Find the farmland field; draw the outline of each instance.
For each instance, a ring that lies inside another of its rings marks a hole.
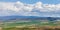
[[[35,20],[37,21],[16,21],[12,22],[14,21],[10,22],[3,22],[2,26],[2,30],[53,30],[57,29],[60,30],[60,22],[58,21],[41,21]]]

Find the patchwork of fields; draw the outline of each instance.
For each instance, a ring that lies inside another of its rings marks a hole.
[[[14,21],[10,22],[3,22],[2,26],[1,24],[2,27],[0,29],[3,30],[56,30],[56,29],[60,30],[60,21],[39,21],[35,20],[37,21],[16,21],[12,22]]]

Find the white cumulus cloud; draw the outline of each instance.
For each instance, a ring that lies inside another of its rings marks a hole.
[[[15,12],[19,14],[20,15],[21,13],[21,15],[34,16],[38,15],[39,17],[40,13],[37,12],[36,11],[42,12],[47,12],[48,13],[53,12],[57,13],[56,12],[60,11],[60,4],[45,4],[41,2],[38,2],[33,4],[29,4],[23,3],[19,1],[15,2],[0,2],[0,12],[2,10],[6,11],[4,10],[10,10]],[[37,10],[35,11],[34,8],[35,9]],[[35,12],[32,12],[34,10]]]

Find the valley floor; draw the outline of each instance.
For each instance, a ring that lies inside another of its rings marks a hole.
[[[60,21],[17,21],[13,22],[5,22],[3,23],[1,28],[0,29],[1,30],[60,30]]]

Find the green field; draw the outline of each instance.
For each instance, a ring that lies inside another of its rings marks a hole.
[[[50,21],[17,21],[13,22],[4,22],[2,27],[3,29],[4,30],[15,30],[13,29],[18,30],[23,30],[24,29],[29,30],[27,29],[32,30],[36,30],[36,28],[39,28],[40,30],[40,27],[48,26],[52,26],[52,27],[56,26],[60,26],[60,23],[59,25],[60,22],[55,22],[53,21],[54,22]]]

